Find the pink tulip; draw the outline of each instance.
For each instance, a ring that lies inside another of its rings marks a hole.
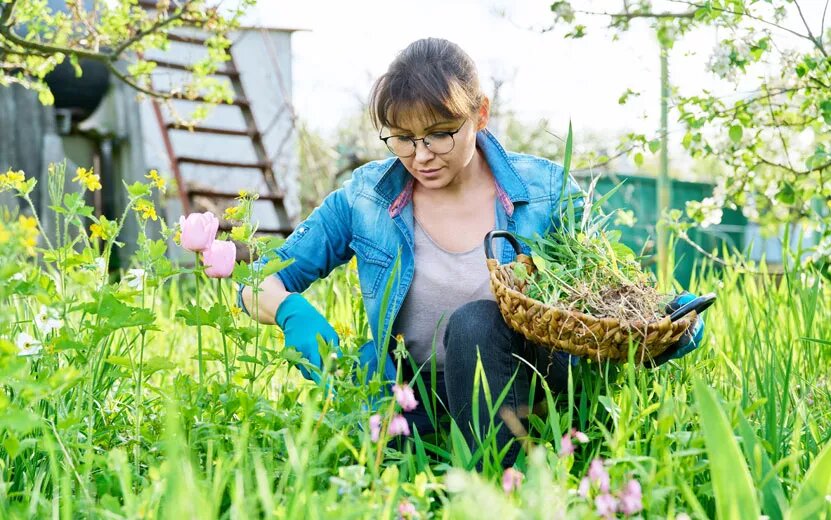
[[[506,469],[505,470],[502,477],[502,486],[505,493],[510,493],[514,490],[519,488],[524,477],[523,473],[511,467]]]
[[[397,402],[403,410],[408,412],[414,410],[417,406],[419,402],[415,399],[413,390],[409,385],[403,384],[405,385],[395,384],[393,388],[394,395]]]
[[[389,434],[392,436],[400,435],[409,436],[410,432],[409,425],[406,418],[402,415],[395,415],[391,420],[388,429]]]
[[[180,215],[181,239],[181,244],[183,248],[196,252],[201,252],[207,250],[215,238],[218,230],[219,222],[215,215],[211,212],[203,213],[192,213],[185,217]]]
[[[205,273],[208,277],[215,278],[226,278],[230,276],[234,269],[236,257],[236,246],[232,241],[214,240],[207,249],[202,252],[202,258],[206,267]]]

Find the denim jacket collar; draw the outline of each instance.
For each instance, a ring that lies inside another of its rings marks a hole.
[[[509,217],[513,212],[514,204],[518,202],[528,202],[529,198],[527,187],[509,160],[506,152],[499,142],[486,128],[476,135],[477,147],[483,151],[486,160],[492,171],[496,181],[498,196]],[[400,160],[396,159],[391,161],[387,169],[376,184],[374,190],[389,203],[389,212],[392,217],[396,215],[412,200],[413,179],[408,173]]]

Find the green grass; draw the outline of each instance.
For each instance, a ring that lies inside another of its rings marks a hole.
[[[81,240],[35,264],[22,247],[16,219],[3,218],[12,235],[0,244],[0,254],[11,260],[0,267],[0,518],[396,518],[401,501],[411,502],[421,518],[481,518],[483,510],[495,518],[595,517],[594,504],[575,493],[593,458],[605,459],[614,491],[630,478],[640,480],[646,517],[674,517],[682,512],[694,517],[802,518],[829,515],[831,396],[827,371],[831,363],[831,288],[827,279],[800,269],[780,275],[744,274],[737,268],[700,267],[691,292],[717,291],[720,299],[706,314],[705,344],[693,354],[655,370],[587,362],[576,372],[566,395],[535,395],[547,403],[548,414],[532,415],[517,467],[526,477],[519,489],[507,495],[501,488],[501,458],[490,432],[479,432],[482,447],[468,451],[455,424],[436,435],[415,435],[400,450],[371,442],[369,431],[370,402],[385,414],[395,406],[389,397],[378,400],[379,381],[365,381],[353,372],[354,350],[369,335],[355,272],[345,265],[305,293],[340,331],[346,355],[336,360],[325,355],[324,384],[316,387],[299,378],[296,354],[283,348],[280,332],[227,311],[234,294],[229,281],[202,283],[197,296],[194,272],[166,264],[162,242],[140,241],[142,253],[134,260],[150,274],[141,292],[113,278],[108,280],[93,266],[104,245]],[[61,332],[41,339],[32,318],[45,303],[65,322]],[[558,456],[562,435],[575,427],[591,439],[571,456]],[[20,357],[15,342],[22,331],[39,338],[45,346],[41,356]],[[201,326],[204,380],[199,384],[197,315]],[[479,414],[497,414],[498,401],[475,403]],[[417,396],[433,415],[443,404]],[[484,472],[471,471],[482,460]]]

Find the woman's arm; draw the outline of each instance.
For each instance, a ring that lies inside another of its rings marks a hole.
[[[275,276],[268,276],[260,285],[261,290],[257,296],[257,315],[255,318],[261,323],[271,325],[275,324],[275,316],[278,308],[283,301],[291,294],[285,287],[279,277]],[[247,286],[242,291],[242,301],[249,313],[255,308],[254,301],[254,293],[251,287]]]

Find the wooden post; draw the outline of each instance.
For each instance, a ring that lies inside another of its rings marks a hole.
[[[659,38],[660,46],[661,90],[661,122],[660,137],[661,141],[660,168],[657,180],[657,223],[656,227],[657,235],[658,270],[659,283],[666,288],[669,281],[670,270],[669,261],[670,257],[668,249],[668,235],[666,227],[661,222],[661,218],[664,211],[670,208],[671,202],[671,180],[669,176],[668,137],[668,101],[670,89],[668,74],[668,47]]]

